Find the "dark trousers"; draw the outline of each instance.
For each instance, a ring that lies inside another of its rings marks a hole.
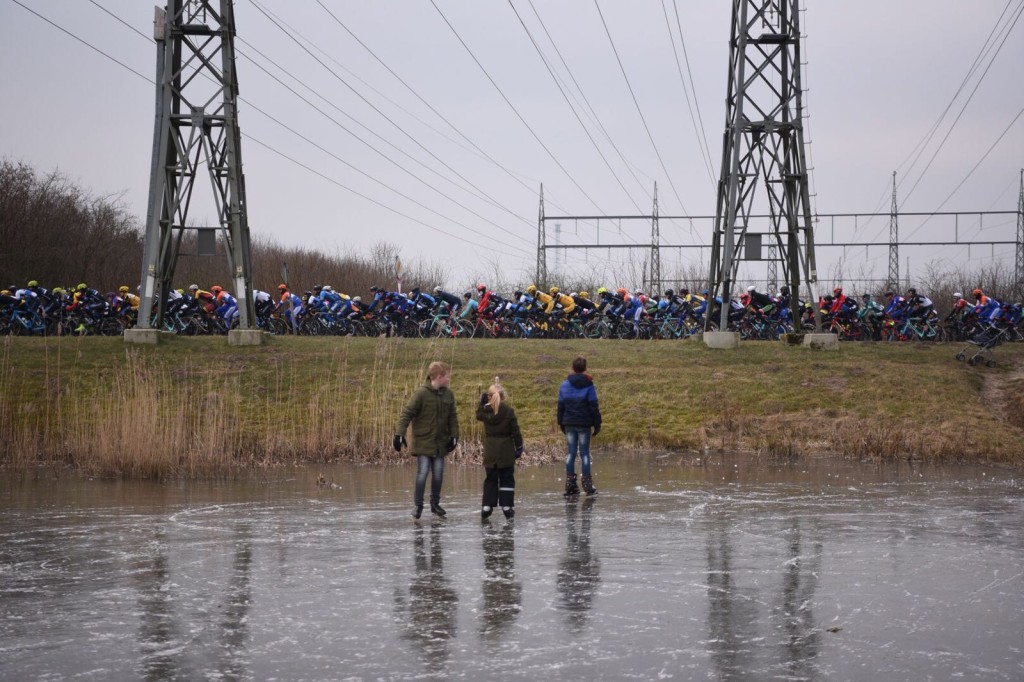
[[[498,506],[511,509],[514,505],[514,493],[515,489],[514,466],[503,468],[493,467],[485,468],[486,476],[483,487],[483,497],[482,506],[492,508]]]

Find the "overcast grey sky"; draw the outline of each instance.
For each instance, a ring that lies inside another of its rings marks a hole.
[[[252,234],[310,248],[365,254],[381,239],[398,245],[406,263],[421,259],[448,265],[452,288],[493,274],[496,262],[510,282],[527,282],[534,268],[539,184],[544,183],[547,215],[648,214],[656,181],[661,215],[713,215],[724,125],[731,3],[676,0],[407,0],[395,1],[236,0],[244,163]],[[854,2],[810,1],[803,15],[805,73],[814,209],[819,213],[888,211],[893,170],[899,170],[901,211],[1015,211],[1024,156],[1024,39],[1023,0],[860,0]],[[42,173],[58,169],[95,194],[119,194],[142,220],[145,215],[152,144],[155,48],[151,40],[154,3],[120,0],[0,0],[0,156],[29,163]],[[887,250],[818,250],[821,278],[886,274]],[[650,225],[642,222],[621,227],[564,223],[559,238],[564,242],[648,242]],[[1013,250],[949,248],[929,253],[906,251],[914,270],[933,260],[951,267],[1001,258],[1012,267]],[[619,270],[625,252],[575,253],[565,263],[549,252],[549,267]],[[984,239],[1014,239],[1015,221],[1011,215],[1003,221],[958,225],[960,233]],[[663,243],[709,243],[710,230],[661,221]],[[888,220],[836,228],[835,239],[865,241],[888,236]],[[952,237],[952,227],[935,220],[922,226],[907,220],[902,230],[918,239]],[[662,254],[664,276],[708,253],[688,251]],[[567,87],[582,124],[548,72],[531,37]],[[22,4],[110,56],[104,56],[17,4]],[[918,147],[948,105],[950,109],[919,157]],[[193,219],[213,220],[211,205],[192,209]],[[831,226],[819,226],[818,241],[832,240]],[[683,82],[693,75],[689,106]],[[705,138],[711,156],[706,161],[699,142]]]

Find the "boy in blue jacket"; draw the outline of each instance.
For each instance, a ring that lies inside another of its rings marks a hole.
[[[600,432],[602,420],[596,390],[591,376],[586,373],[587,365],[586,359],[581,356],[574,359],[572,365],[573,372],[560,386],[557,409],[557,422],[561,431],[566,435],[567,445],[565,497],[579,495],[575,470],[575,461],[578,453],[581,459],[583,488],[587,495],[594,495],[597,491],[593,484],[590,450],[590,438]]]

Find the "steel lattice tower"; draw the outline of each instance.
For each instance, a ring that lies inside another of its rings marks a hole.
[[[546,286],[547,279],[546,252],[545,248],[546,244],[545,217],[543,191],[543,184],[540,185],[540,191],[538,229],[538,237],[536,265],[534,284],[538,287]]]
[[[887,288],[894,291],[899,291],[899,236],[898,213],[896,178],[896,173],[894,170],[893,175],[893,185],[890,216],[890,229],[888,275]]]
[[[653,296],[660,295],[661,279],[660,238],[659,213],[657,195],[657,182],[654,187],[651,240],[650,273],[649,293]]]
[[[793,320],[799,325],[798,299],[804,282],[809,299],[816,301],[816,272],[803,127],[800,49],[800,16],[798,0],[733,0],[727,110],[708,290],[723,299],[721,329],[726,328],[728,310],[738,266],[737,248],[746,238],[759,180],[763,184],[770,224],[765,235],[776,250],[791,290]]]
[[[237,111],[238,85],[236,76],[234,42],[235,30],[232,0],[168,0],[165,11],[157,8],[154,37],[157,43],[157,93],[153,157],[145,241],[139,327],[148,328],[155,303],[158,327],[162,324],[163,312],[185,229],[198,229],[187,224],[201,164],[207,168],[219,222],[213,229],[223,233],[233,285],[240,313],[240,328],[251,329],[255,320],[251,292],[251,256]]]

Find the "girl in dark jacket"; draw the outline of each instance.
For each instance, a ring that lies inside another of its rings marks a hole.
[[[510,520],[514,518],[515,463],[524,453],[524,442],[514,409],[507,403],[507,393],[496,381],[481,396],[475,417],[484,424],[483,462],[486,472],[486,478],[483,486],[482,519],[488,519],[496,505],[500,505],[506,518]]]

